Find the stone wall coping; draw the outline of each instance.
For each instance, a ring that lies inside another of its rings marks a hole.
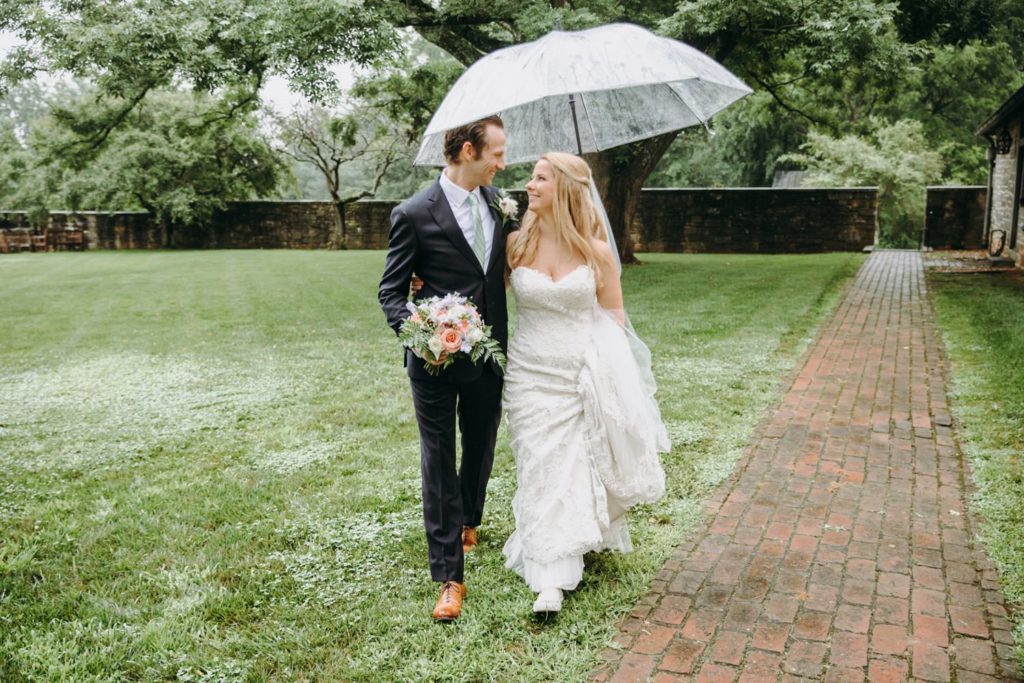
[[[982,185],[930,185],[926,186],[926,190],[946,190],[953,189],[976,190],[986,190],[988,186]]]

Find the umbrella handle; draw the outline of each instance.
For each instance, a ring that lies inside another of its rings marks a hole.
[[[576,112],[576,105],[574,93],[569,93],[569,104],[571,111],[577,145],[577,154],[582,156],[582,148]]]

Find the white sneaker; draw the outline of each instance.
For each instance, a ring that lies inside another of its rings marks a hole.
[[[534,613],[553,612],[560,612],[563,598],[562,590],[557,588],[546,588],[540,592],[533,606]]]

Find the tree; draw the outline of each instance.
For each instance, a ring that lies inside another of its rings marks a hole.
[[[221,104],[208,96],[176,92],[149,92],[119,128],[110,133],[108,143],[83,165],[72,143],[73,135],[49,115],[33,121],[25,142],[6,163],[21,170],[21,176],[3,188],[6,200],[38,216],[55,206],[72,210],[147,210],[164,226],[168,246],[172,245],[175,226],[202,224],[229,201],[272,194],[285,170],[260,131],[254,115],[240,113],[228,119],[211,115]],[[69,112],[91,105],[92,95],[87,95],[74,102],[61,104]]]
[[[378,12],[357,4],[311,0],[200,0],[186,3],[157,0],[8,0],[0,5],[0,27],[24,41],[0,62],[0,89],[5,91],[40,72],[67,73],[91,82],[90,103],[50,102],[46,140],[38,137],[32,145],[32,167],[24,174],[37,182],[21,185],[20,203],[41,209],[58,196],[85,206],[101,199],[111,203],[104,207],[142,206],[153,212],[170,227],[186,219],[202,220],[224,200],[272,191],[281,167],[267,156],[269,148],[257,133],[251,116],[259,106],[259,90],[270,74],[286,75],[294,88],[315,101],[326,101],[337,95],[338,87],[331,68],[338,60],[363,65],[381,64],[398,52],[399,36]],[[163,114],[151,104],[172,97],[163,93],[189,88],[201,97],[190,112],[179,99]],[[210,153],[222,162],[220,167],[200,155]],[[118,178],[119,184],[102,183],[101,178]],[[114,140],[120,148],[115,156],[109,151]]]
[[[648,187],[746,187],[770,184],[781,156],[798,149],[807,137],[807,126],[798,118],[781,111],[770,94],[765,91],[757,91],[713,119],[711,132],[697,127],[686,130],[674,141],[649,179]]]
[[[810,171],[808,185],[824,187],[874,185],[879,187],[879,207],[880,241],[884,246],[914,248],[919,247],[926,186],[942,177],[942,160],[940,154],[926,147],[922,123],[912,120],[902,120],[890,125],[880,125],[871,137],[852,135],[834,138],[821,133],[812,132],[801,153],[787,155],[787,159],[799,163]]]
[[[22,161],[23,150],[17,138],[13,126],[9,120],[0,120],[0,197],[7,198],[12,196],[17,185],[19,176],[24,173],[24,165]]]
[[[858,0],[832,0],[811,4],[793,0],[759,0],[737,4],[721,0],[683,2],[676,13],[662,25],[663,30],[705,50],[751,84],[758,92],[718,117],[720,134],[708,150],[691,138],[673,147],[674,167],[658,169],[659,182],[684,182],[703,171],[691,170],[685,159],[725,170],[722,184],[764,184],[770,182],[779,157],[797,149],[812,131],[835,139],[851,134],[870,138],[881,128],[908,117],[922,123],[928,148],[940,150],[945,164],[944,175],[955,182],[980,182],[986,174],[985,143],[973,135],[974,128],[1021,82],[1024,65],[1024,5],[1006,0],[936,0],[881,3]]]
[[[944,161],[944,175],[950,182],[966,184],[985,184],[988,171],[984,141],[973,132],[1024,80],[1009,45],[1001,42],[989,43],[974,39],[962,45],[928,46],[926,59],[905,78],[901,97],[894,98],[884,111],[888,120],[911,117],[921,122],[926,140],[941,153]]]
[[[899,41],[893,21],[896,5],[865,0],[826,0],[818,4],[799,0],[756,0],[739,4],[729,0],[700,0],[680,2],[542,2],[538,0],[458,0],[432,4],[422,0],[395,1],[378,0],[373,4],[395,25],[411,28],[467,66],[488,52],[512,43],[536,38],[559,25],[567,29],[585,28],[612,21],[630,20],[699,47],[770,97],[772,104],[735,104],[735,109],[760,106],[759,121],[769,123],[768,129],[751,127],[740,117],[733,117],[734,156],[752,169],[745,174],[763,183],[779,155],[795,150],[814,126],[825,126],[829,132],[840,134],[852,113],[870,106],[849,94],[858,92],[857,79],[875,96],[907,62],[913,50]],[[632,245],[624,229],[632,222],[641,188],[678,134],[672,133],[589,156],[625,263],[633,260]],[[828,84],[834,92],[828,106],[817,107],[804,84]],[[751,144],[763,147],[751,162]],[[409,104],[420,109],[422,101]]]
[[[402,137],[388,119],[376,119],[356,114],[334,115],[323,108],[315,105],[302,110],[297,110],[287,117],[278,117],[277,122],[283,144],[280,151],[301,163],[312,165],[321,173],[337,211],[341,249],[346,247],[348,237],[346,215],[347,205],[360,199],[375,196],[389,169],[402,156],[409,156]],[[363,181],[350,188],[342,172],[357,165]]]
[[[19,78],[38,70],[64,70],[94,80],[97,92],[92,108],[54,110],[54,118],[75,136],[67,141],[84,167],[151,90],[180,85],[215,95],[219,105],[209,117],[229,117],[255,109],[260,86],[269,74],[285,74],[299,91],[324,104],[337,90],[328,66],[339,59],[384,70],[371,88],[378,94],[366,101],[389,108],[392,119],[408,126],[408,140],[416,140],[444,90],[462,70],[486,53],[513,43],[534,39],[558,26],[573,30],[625,19],[697,46],[735,72],[758,92],[715,119],[719,134],[710,144],[700,132],[673,142],[673,133],[591,157],[626,262],[632,258],[632,247],[623,231],[631,221],[641,187],[652,171],[662,181],[699,175],[746,184],[767,184],[781,156],[796,151],[812,132],[837,139],[853,134],[869,139],[879,128],[909,117],[923,123],[928,143],[943,152],[947,176],[971,181],[984,171],[984,143],[973,140],[974,117],[1006,96],[1020,81],[1024,58],[1024,5],[1017,0],[819,0],[749,0],[573,0],[365,0],[360,4],[314,0],[198,0],[186,3],[145,0],[10,0],[0,5],[0,28],[12,31],[28,42],[0,63],[0,81]],[[409,59],[411,30],[451,57],[424,64]],[[706,164],[713,172],[691,171],[680,161],[657,168],[668,148],[692,164]]]
[[[286,75],[294,87],[314,101],[325,101],[339,92],[330,66],[341,60],[363,65],[380,64],[398,50],[398,35],[379,13],[362,5],[314,0],[201,0],[185,3],[156,0],[54,0],[43,4],[35,0],[7,0],[0,8],[0,29],[11,31],[25,42],[0,61],[0,87],[6,88],[39,72],[63,72],[90,80],[97,87],[92,107],[69,109],[57,106],[52,113],[58,122],[75,134],[65,142],[84,164],[102,149],[110,133],[126,122],[151,91],[186,86],[216,96],[217,105],[206,113],[211,120],[253,111],[259,105],[259,91],[269,74]]]
[[[759,109],[755,116],[758,127],[781,128],[793,127],[800,138],[813,128],[838,136],[859,120],[866,120],[900,73],[907,69],[913,49],[899,41],[894,24],[895,4],[865,0],[825,0],[811,4],[800,0],[756,0],[740,3],[723,0],[692,0],[680,3],[678,10],[661,25],[665,32],[697,47],[728,67],[757,91],[768,95],[745,105]],[[772,168],[762,168],[762,183],[770,176]]]

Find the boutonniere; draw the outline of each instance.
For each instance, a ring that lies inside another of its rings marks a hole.
[[[502,227],[506,227],[511,223],[515,223],[518,216],[518,205],[516,201],[506,194],[502,190],[498,190],[494,199],[491,205],[502,217]]]

